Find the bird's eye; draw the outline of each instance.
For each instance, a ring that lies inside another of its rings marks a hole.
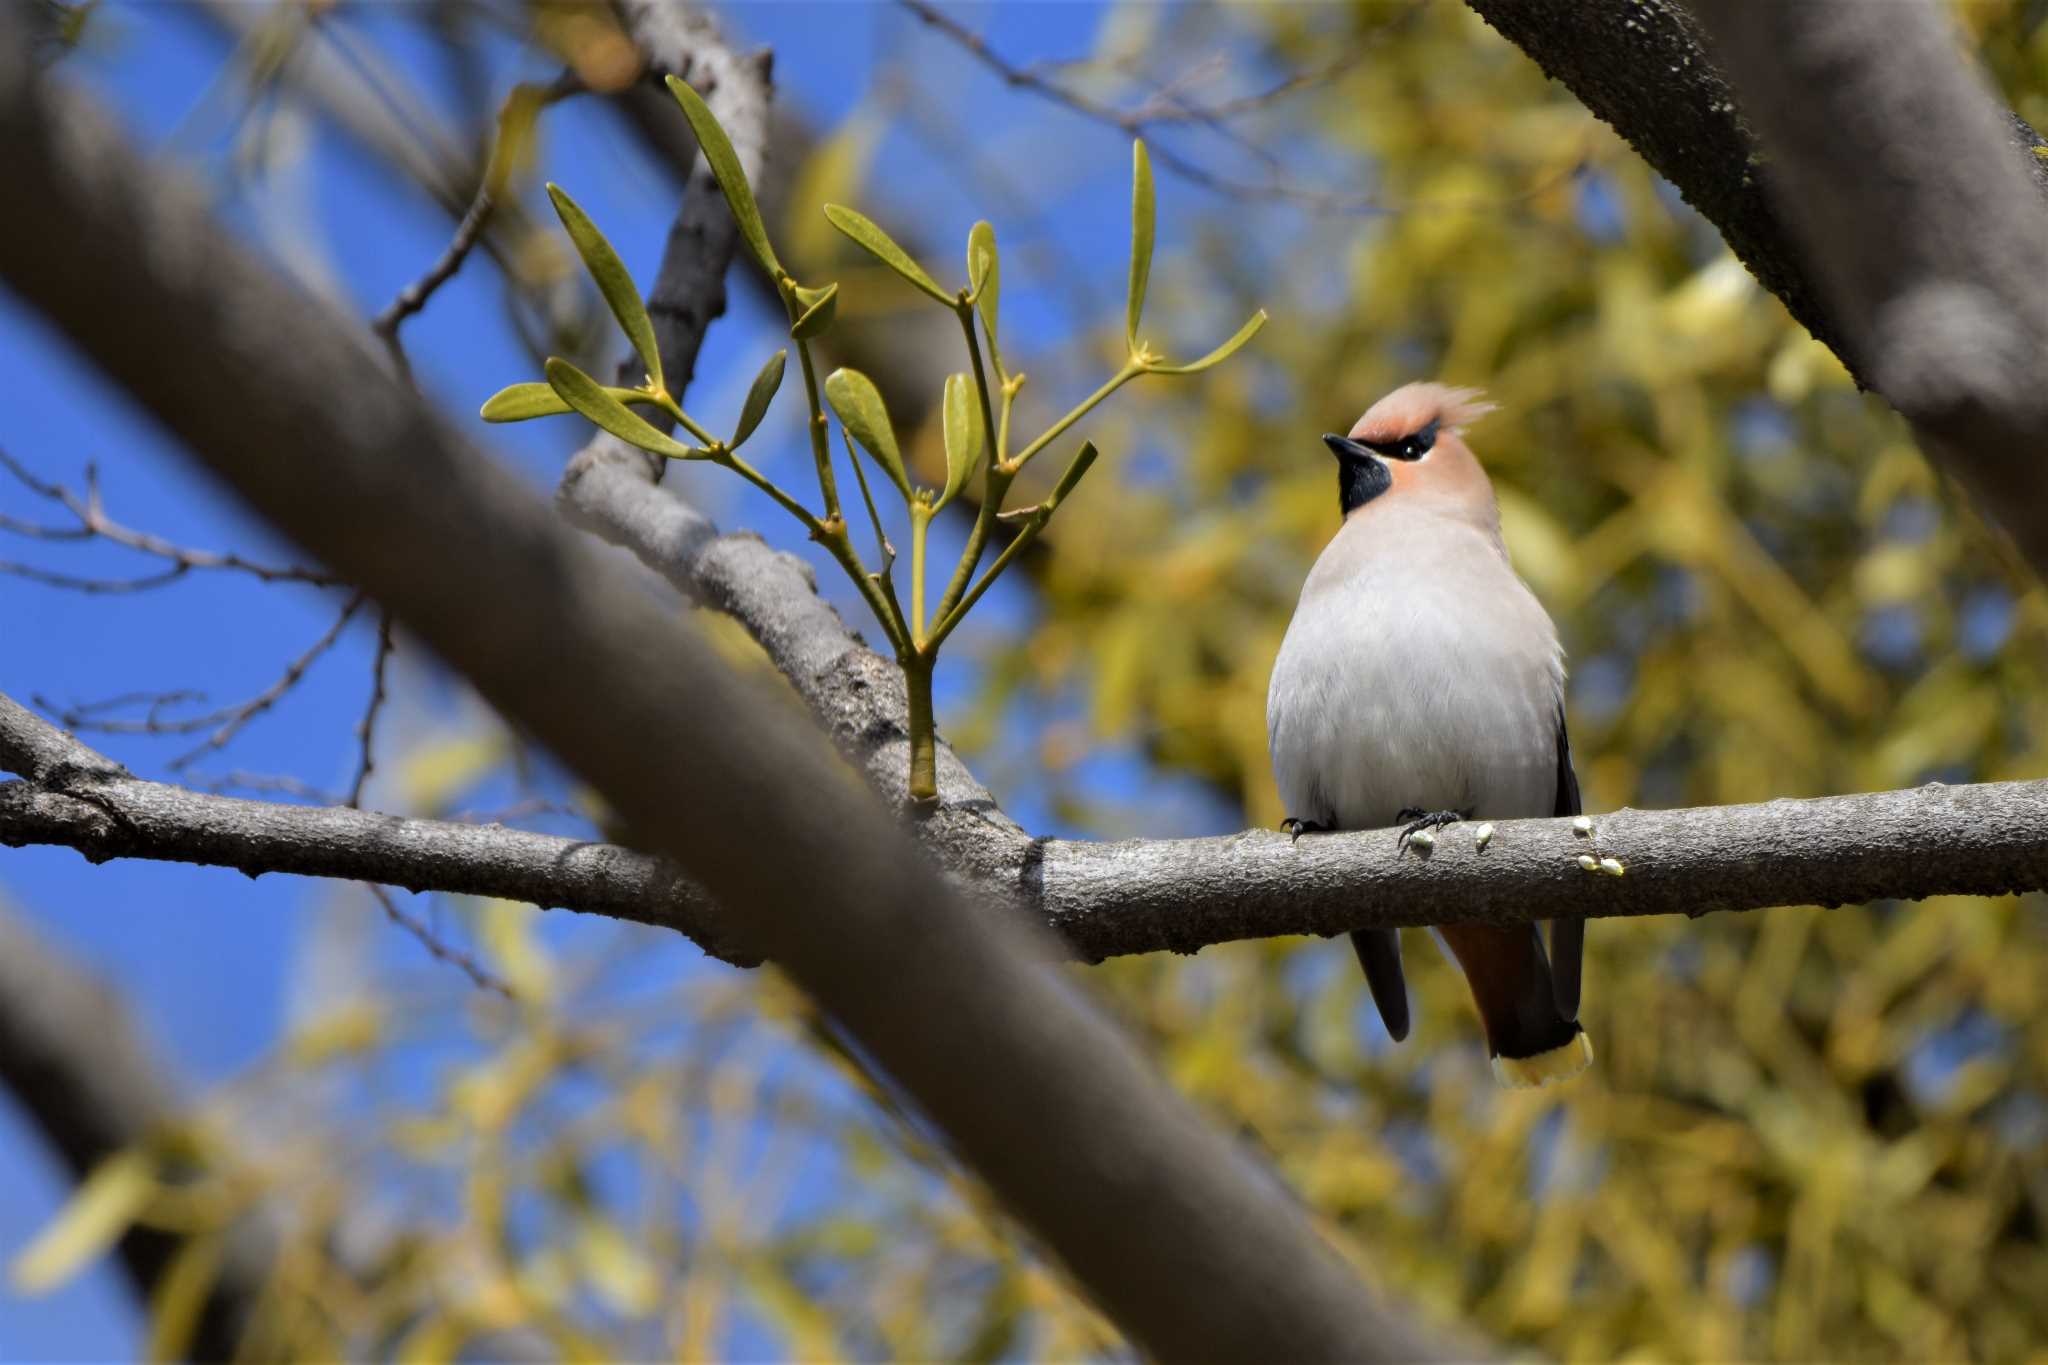
[[[1400,458],[1413,461],[1420,458],[1429,448],[1417,438],[1411,437],[1403,442]]]

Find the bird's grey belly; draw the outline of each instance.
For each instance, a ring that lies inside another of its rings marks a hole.
[[[1542,649],[1508,647],[1501,632],[1459,613],[1455,604],[1381,601],[1367,610],[1327,611],[1305,622],[1299,613],[1276,662],[1267,718],[1276,776],[1289,815],[1341,828],[1376,828],[1392,824],[1403,809],[1464,811],[1483,818],[1552,814],[1555,802],[1559,676],[1555,655]]]

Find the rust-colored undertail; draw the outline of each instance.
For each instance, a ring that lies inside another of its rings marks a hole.
[[[1469,924],[1442,926],[1438,931],[1467,978],[1485,1030],[1497,1080],[1506,1087],[1534,1086],[1566,1078],[1584,1069],[1592,1060],[1591,1045],[1576,1022],[1561,1012],[1552,974],[1539,932],[1533,924],[1511,928]]]

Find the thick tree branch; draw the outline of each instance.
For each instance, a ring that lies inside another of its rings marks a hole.
[[[286,285],[212,221],[202,198],[133,151],[89,100],[36,79],[12,34],[0,36],[0,142],[18,211],[0,217],[0,273],[262,515],[364,589],[595,787],[659,851],[677,858],[922,1106],[1013,1210],[1038,1232],[1143,1351],[1170,1358],[1415,1359],[1432,1353],[1375,1306],[1293,1203],[1159,1083],[1125,1040],[1079,1003],[1009,916],[975,915],[909,848],[866,790],[627,576],[390,377],[354,325]],[[316,460],[278,460],[282,449],[317,449]]]
[[[1576,835],[1569,820],[1498,821],[1485,853],[1475,852],[1469,830],[1452,828],[1427,859],[1397,852],[1392,831],[1289,837],[1264,830],[1211,838],[1112,842],[1013,839],[999,825],[963,858],[962,872],[1059,934],[1074,957],[1090,960],[1292,934],[1332,935],[1357,928],[1729,911],[2048,890],[2048,782],[2010,782],[1663,811],[1625,810],[1598,817],[1591,840]],[[751,966],[760,956],[669,863],[624,847],[488,826],[232,799],[135,779],[89,751],[48,780],[0,783],[0,843],[72,846],[92,860],[129,857],[388,883],[418,890],[495,896],[673,928],[724,961]],[[1579,856],[1614,857],[1625,875],[1585,872]],[[12,731],[0,723],[0,763]]]
[[[1839,0],[1761,6],[1739,0],[1695,0],[1768,155],[1761,174],[1844,333],[1848,358],[1912,425],[1924,450],[1959,476],[1991,519],[2007,528],[2043,574],[2048,576],[2048,496],[2043,493],[2048,427],[2048,216],[2037,188],[2041,157],[2014,158],[2009,135],[2013,118],[1996,104],[1982,75],[1965,64],[1950,17],[1927,0],[1878,5]]]
[[[2048,447],[2048,387],[2038,382],[2048,356],[2048,250],[2041,245],[2048,216],[2048,143],[2022,120],[1997,106],[1958,52],[1958,38],[1931,4],[1820,0],[1795,5],[1706,0],[1695,7],[1725,40],[1732,86],[1679,0],[1467,0],[1473,8],[1614,128],[1720,231],[1735,253],[1809,331],[1913,424],[1924,451],[1969,486],[1988,517],[2009,531],[2040,573],[2048,576],[2048,498],[2041,497],[2040,451]]]

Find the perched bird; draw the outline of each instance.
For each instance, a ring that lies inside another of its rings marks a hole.
[[[1278,656],[1268,697],[1268,744],[1292,831],[1377,829],[1406,822],[1402,839],[1461,820],[1578,814],[1581,805],[1565,728],[1562,653],[1552,621],[1508,562],[1493,489],[1461,432],[1494,407],[1475,390],[1412,382],[1376,402],[1345,436],[1322,437],[1337,460],[1342,526],[1311,569]],[[1549,954],[1535,926],[1444,925],[1435,932],[1469,981],[1483,1024],[1496,1078],[1504,1086],[1538,1085],[1575,1074],[1591,1062],[1591,1045],[1577,1023],[1584,921],[1551,921]],[[1381,1015],[1397,1042],[1409,1032],[1409,1012],[1397,930],[1358,930],[1351,937]]]

